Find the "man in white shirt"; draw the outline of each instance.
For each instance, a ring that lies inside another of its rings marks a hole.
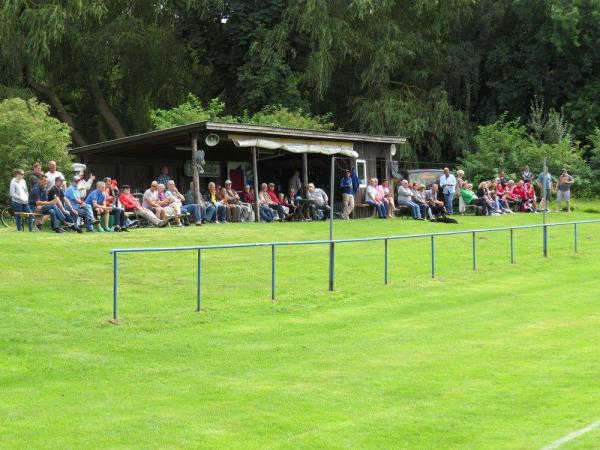
[[[456,180],[455,176],[451,174],[449,168],[443,168],[443,174],[440,178],[439,183],[441,189],[445,200],[447,214],[453,214],[453,208],[452,204],[455,193],[456,185]]]
[[[63,179],[65,178],[63,174],[59,171],[57,169],[57,165],[55,161],[52,160],[48,162],[48,172],[46,172],[46,176],[48,181],[46,189],[48,191],[53,187],[55,183],[55,179],[59,177]]]
[[[148,210],[154,213],[156,217],[160,220],[166,220],[166,213],[164,209],[159,205],[158,200],[158,183],[155,179],[151,184],[150,188],[145,191],[143,197],[143,207]]]

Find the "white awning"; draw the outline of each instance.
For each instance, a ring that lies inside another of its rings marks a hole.
[[[317,141],[296,139],[278,138],[274,137],[270,138],[257,137],[253,136],[235,135],[230,134],[229,137],[237,147],[256,147],[273,150],[281,149],[293,153],[311,153],[329,155],[334,155],[339,154],[354,158],[358,158],[358,153],[353,150],[353,145],[351,142],[329,141]]]

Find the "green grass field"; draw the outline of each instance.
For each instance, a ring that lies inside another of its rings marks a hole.
[[[472,271],[471,235],[437,238],[437,278],[431,280],[429,239],[389,242],[389,285],[383,286],[383,242],[341,244],[336,247],[336,292],[327,292],[327,246],[277,248],[277,301],[270,301],[270,247],[203,252],[203,312],[194,313],[196,253],[127,254],[120,258],[120,325],[112,325],[112,248],[324,239],[328,236],[328,223],[292,223],[284,224],[234,224],[196,228],[135,230],[128,234],[82,234],[22,233],[0,229],[0,314],[0,448],[448,448],[540,448],[600,418],[600,223],[579,226],[579,254],[573,254],[573,227],[550,227],[549,258],[542,258],[542,230],[515,231],[516,264],[510,265],[509,233],[505,231],[477,236],[478,271]],[[540,214],[483,218],[465,217],[458,226],[398,220],[335,222],[337,238],[392,235],[542,222]],[[563,445],[565,449],[600,448],[600,428]],[[600,213],[549,214],[552,222],[600,218]]]

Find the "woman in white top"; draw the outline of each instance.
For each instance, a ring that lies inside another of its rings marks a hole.
[[[15,214],[15,219],[18,232],[19,231],[23,230],[22,216],[17,213],[29,213],[28,222],[29,231],[33,231],[34,216],[32,214],[28,204],[29,198],[27,187],[24,178],[24,171],[21,169],[15,169],[15,177],[11,180],[10,187],[10,193],[11,205]]]

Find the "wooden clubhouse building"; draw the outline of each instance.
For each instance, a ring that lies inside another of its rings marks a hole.
[[[256,193],[261,182],[274,182],[280,191],[286,192],[288,180],[295,170],[299,170],[305,186],[310,181],[330,193],[330,164],[334,164],[336,180],[341,177],[344,169],[355,168],[361,187],[356,203],[363,203],[364,189],[369,178],[391,179],[390,165],[396,146],[406,144],[406,138],[332,131],[318,131],[209,121],[180,126],[74,148],[70,150],[71,154],[99,179],[108,176],[132,187],[132,192],[143,192],[160,173],[164,166],[169,167],[169,175],[176,183],[181,192],[188,191],[191,182],[196,178],[201,191],[205,192],[209,180],[223,186],[225,179],[231,179],[235,190],[242,190],[244,184],[254,185]],[[199,157],[200,151],[204,151],[204,163],[200,168],[192,162]]]

